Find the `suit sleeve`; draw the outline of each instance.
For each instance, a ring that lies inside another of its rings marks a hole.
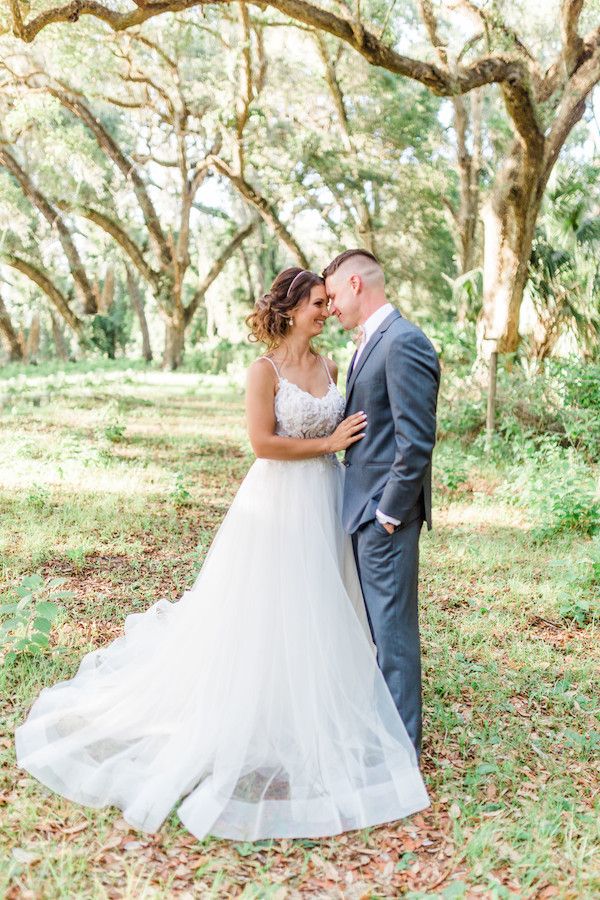
[[[386,358],[386,378],[388,395],[394,423],[395,441],[395,456],[388,480],[378,506],[383,513],[401,520],[406,516],[417,501],[421,491],[424,477],[430,463],[436,435],[436,412],[440,370],[436,352],[425,335],[418,331],[400,335],[393,339]]]

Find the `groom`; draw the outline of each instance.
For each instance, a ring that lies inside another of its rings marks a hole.
[[[407,321],[386,299],[384,273],[376,257],[368,251],[353,248],[337,256],[322,272],[331,310],[346,330],[361,327],[361,338],[347,373],[346,416],[363,410],[367,415],[366,437],[350,446],[345,455],[346,474],[343,507],[343,525],[352,536],[355,556],[373,638],[377,648],[377,661],[418,756],[421,749],[421,672],[417,598],[419,537],[423,521],[431,528],[431,458],[436,432],[436,406],[440,374],[438,359],[432,344],[419,328]]]

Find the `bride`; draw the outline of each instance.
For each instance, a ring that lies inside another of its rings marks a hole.
[[[175,604],[161,599],[144,612],[127,616],[123,635],[105,647],[86,654],[73,678],[42,690],[25,721],[16,731],[17,763],[57,793],[91,807],[118,805],[129,824],[155,832],[179,801],[178,817],[199,840],[208,834],[237,840],[326,836],[398,819],[430,805],[414,750],[377,664],[349,538],[342,529],[340,511],[344,469],[334,454],[369,435],[362,413],[343,420],[344,402],[336,387],[337,367],[314,351],[310,342],[321,333],[328,314],[323,278],[311,272],[290,267],[279,274],[248,320],[254,338],[267,344],[268,354],[249,366],[246,421],[256,457],[222,523],[194,585]]]

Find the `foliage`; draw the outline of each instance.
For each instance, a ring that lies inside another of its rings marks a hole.
[[[175,477],[174,484],[170,494],[171,499],[175,506],[180,506],[188,504],[192,498],[190,491],[186,488],[186,480],[185,476],[182,472],[178,472]]]
[[[208,838],[200,844],[171,816],[155,836],[131,829],[116,809],[87,810],[57,797],[15,768],[13,733],[42,687],[72,676],[82,655],[120,636],[127,613],[146,609],[159,597],[178,598],[193,581],[210,543],[252,459],[245,436],[242,392],[225,378],[183,371],[170,375],[98,358],[86,374],[82,363],[31,368],[0,416],[1,511],[6,527],[0,535],[4,583],[17,584],[32,570],[67,579],[74,596],[61,601],[67,612],[53,636],[68,652],[18,655],[13,666],[0,668],[3,714],[0,738],[2,825],[0,832],[0,895],[81,897],[125,892],[129,897],[179,895],[268,897],[285,888],[310,897],[342,892],[385,897],[541,895],[550,885],[558,896],[594,897],[598,892],[593,850],[597,842],[598,812],[591,766],[597,747],[595,680],[598,662],[597,621],[593,601],[598,582],[597,540],[571,530],[532,541],[533,511],[505,501],[495,487],[510,478],[520,445],[533,443],[517,428],[486,458],[478,441],[449,434],[436,447],[434,531],[423,533],[420,594],[425,722],[423,768],[433,807],[407,820],[325,839],[236,843]],[[131,436],[124,452],[111,453],[106,463],[95,453],[110,400]],[[171,496],[177,472],[191,498],[175,509]],[[25,398],[52,385],[51,401],[34,406]],[[49,496],[52,504],[27,506],[26,495]]]
[[[215,341],[206,341],[200,346],[190,351],[186,355],[184,370],[206,374],[221,374],[227,372],[228,367],[233,364],[249,365],[257,354],[256,348],[250,344],[240,343],[236,344],[226,338]]]
[[[121,411],[117,400],[112,400],[107,404],[104,416],[104,424],[99,433],[110,443],[119,443],[124,440],[126,429],[126,424],[123,420]]]
[[[0,607],[0,664],[12,665],[20,654],[37,654],[48,647],[54,621],[65,611],[56,601],[69,599],[73,596],[70,591],[59,590],[65,582],[64,578],[44,578],[40,575],[35,574],[23,578],[20,584],[3,595]]]
[[[554,185],[549,192],[533,244],[529,267],[527,290],[538,317],[530,337],[532,354],[540,360],[551,355],[562,336],[570,332],[575,336],[578,345],[591,355],[597,354],[600,344],[600,217],[596,213],[600,184],[597,165],[586,165],[570,168],[563,167],[557,174]]]
[[[89,325],[89,339],[91,344],[110,359],[115,359],[118,349],[124,351],[130,338],[132,325],[132,315],[128,303],[125,298],[121,296],[112,303],[109,311],[103,314],[95,314]]]
[[[600,499],[592,473],[572,449],[561,447],[553,437],[544,442],[528,443],[519,448],[517,464],[511,470],[501,493],[505,498],[532,511],[541,524],[533,532],[539,539],[545,539],[552,535],[571,531],[591,536],[600,529]]]
[[[576,449],[590,463],[600,459],[600,364],[570,358],[563,360],[547,360],[544,370],[527,372],[516,367],[511,370],[500,368],[498,373],[496,419],[496,438],[505,453],[507,446],[510,456],[522,445],[531,442],[533,446],[545,445],[548,435],[552,435],[560,446]],[[450,331],[449,338],[442,338],[442,360],[447,356],[449,364],[443,374],[438,412],[438,432],[441,437],[457,437],[467,441],[483,438],[487,400],[484,388],[473,378]]]

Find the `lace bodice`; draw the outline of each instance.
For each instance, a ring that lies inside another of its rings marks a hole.
[[[325,396],[317,397],[301,388],[281,375],[270,358],[264,357],[272,363],[279,378],[278,389],[275,396],[276,434],[283,436],[301,438],[313,438],[324,437],[332,433],[343,418],[345,402],[330,377],[328,369],[324,363],[329,379],[329,386]]]

